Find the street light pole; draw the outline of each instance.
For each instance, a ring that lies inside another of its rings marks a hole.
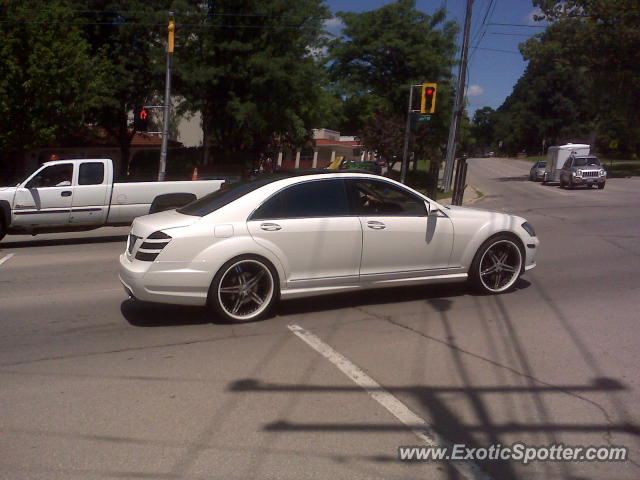
[[[170,100],[171,84],[172,62],[172,56],[174,51],[175,37],[175,22],[173,18],[173,12],[169,12],[168,36],[165,90],[162,141],[160,156],[158,177],[158,181],[164,181],[166,176],[166,167],[168,143],[170,116]]]
[[[458,76],[458,84],[456,92],[455,101],[449,133],[443,179],[443,189],[445,192],[450,189],[454,164],[455,152],[460,123],[464,107],[464,94],[467,66],[468,49],[472,10],[473,0],[467,0],[464,32],[460,66]]]

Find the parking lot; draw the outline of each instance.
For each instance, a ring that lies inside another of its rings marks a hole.
[[[487,158],[469,161],[469,183],[483,194],[472,206],[524,215],[536,228],[541,244],[537,267],[520,280],[515,291],[499,296],[475,296],[464,284],[405,288],[282,302],[268,320],[238,325],[218,323],[205,309],[149,304],[128,299],[117,278],[118,255],[124,250],[128,228],[111,228],[76,234],[6,237],[0,244],[0,477],[15,479],[40,478],[236,478],[455,479],[478,478],[509,479],[635,479],[639,477],[640,423],[638,311],[640,306],[640,178],[609,179],[604,190],[567,190],[528,181],[530,162]],[[512,462],[399,462],[398,446],[448,443],[476,446],[522,442],[529,445],[619,445],[628,447],[631,459],[625,462],[585,462],[517,464]]]

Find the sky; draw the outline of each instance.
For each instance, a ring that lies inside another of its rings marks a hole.
[[[544,30],[543,23],[533,21],[533,16],[536,11],[530,0],[474,0],[472,12],[467,90],[468,109],[471,117],[476,109],[488,106],[498,108],[512,91],[513,87],[524,71],[526,64],[518,50],[519,43]],[[457,45],[461,46],[467,0],[417,0],[415,8],[428,14],[443,6],[447,9],[449,20],[454,20],[461,26]],[[343,11],[361,12],[375,9],[392,2],[388,0],[326,0],[332,12]],[[340,29],[339,21],[330,20],[326,26],[331,33],[338,33]],[[512,24],[510,26],[494,24]]]

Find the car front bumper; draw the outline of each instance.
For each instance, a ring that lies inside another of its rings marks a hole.
[[[604,184],[606,181],[606,176],[592,177],[581,177],[573,176],[572,179],[574,184],[577,185],[600,184]]]

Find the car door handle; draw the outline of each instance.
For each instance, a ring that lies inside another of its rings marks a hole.
[[[260,225],[260,228],[266,231],[277,231],[282,229],[283,228],[279,225],[274,223],[264,223]]]
[[[70,191],[62,191],[60,196],[67,197],[72,195],[72,192]]]
[[[378,221],[368,221],[367,224],[368,227],[372,229],[378,229],[378,230],[387,228],[385,227],[387,226],[383,223]]]

